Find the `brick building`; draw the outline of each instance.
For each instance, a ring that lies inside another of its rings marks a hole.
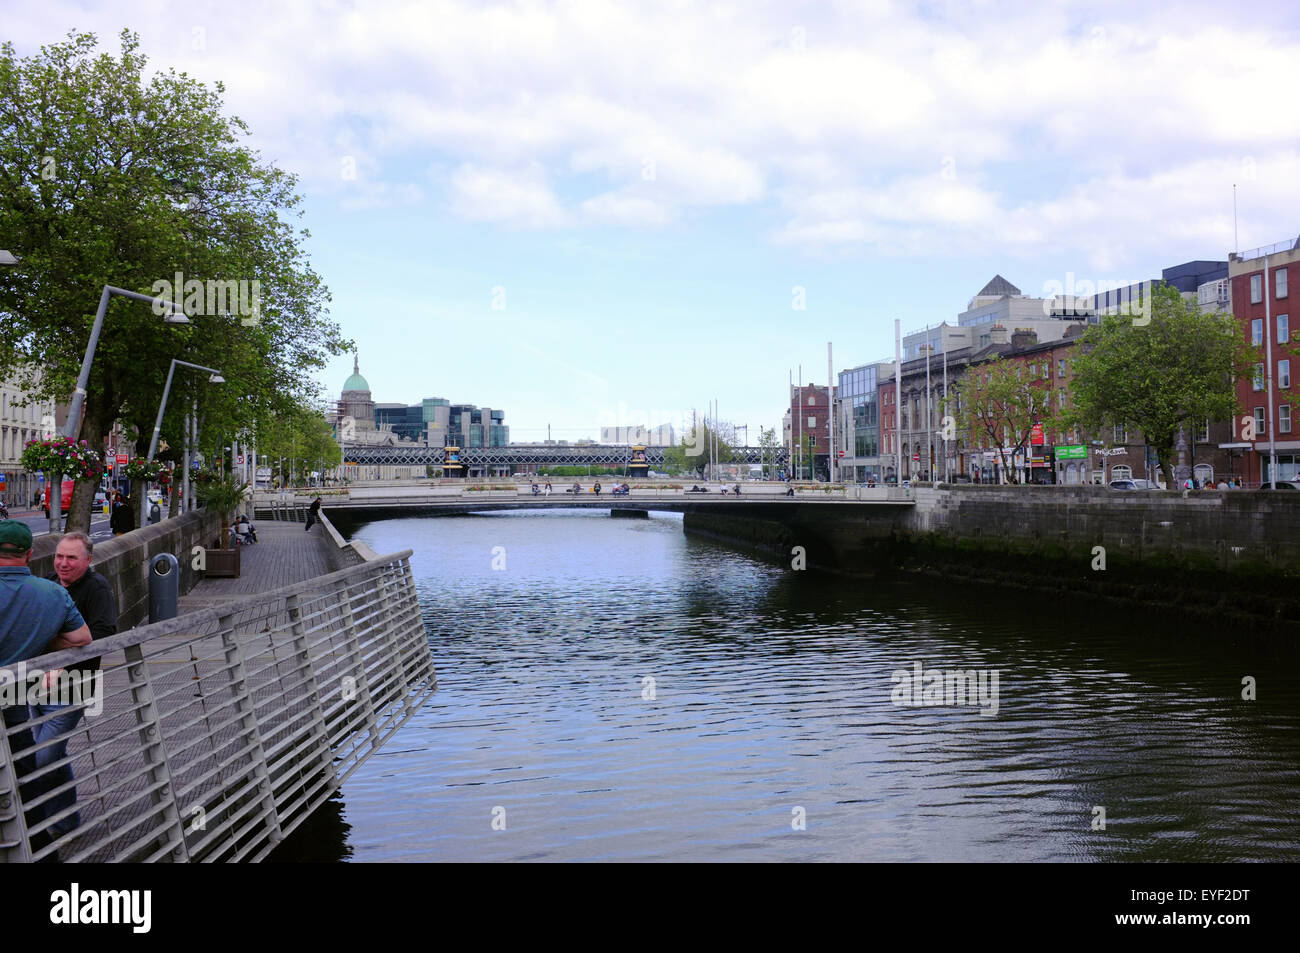
[[[794,475],[804,479],[829,479],[830,422],[833,411],[832,402],[835,397],[835,389],[823,385],[791,385],[790,391],[788,447]]]
[[[1300,278],[1300,239],[1229,256],[1229,275],[1233,312],[1247,340],[1260,348],[1261,358],[1254,371],[1237,382],[1238,396],[1246,417],[1234,421],[1233,434],[1224,447],[1242,453],[1240,468],[1248,482],[1257,484],[1275,478],[1281,480],[1300,476],[1300,427],[1294,421],[1296,410],[1292,373],[1300,370],[1290,332],[1289,286],[1292,273]],[[1269,468],[1270,450],[1277,454],[1277,471],[1275,476]]]

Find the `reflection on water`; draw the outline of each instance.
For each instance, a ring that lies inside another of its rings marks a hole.
[[[410,548],[438,672],[439,692],[342,790],[348,830],[332,849],[358,860],[1192,860],[1291,859],[1300,839],[1293,817],[1300,788],[1300,690],[1295,651],[1234,642],[1230,632],[1173,630],[1163,617],[1060,602],[1024,593],[927,583],[866,583],[789,570],[683,534],[679,517],[657,513],[648,521],[613,520],[601,512],[514,512],[367,524],[354,535],[380,553]],[[919,664],[924,671],[998,673],[996,715],[972,704],[897,706],[891,696]],[[1245,676],[1258,679],[1258,701],[1240,697]],[[1093,830],[1096,807],[1105,808],[1106,830]]]

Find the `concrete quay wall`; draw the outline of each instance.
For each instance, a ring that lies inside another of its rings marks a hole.
[[[932,576],[943,580],[1048,593],[1076,594],[1122,603],[1151,605],[1211,617],[1220,625],[1300,629],[1300,494],[1247,491],[1172,493],[1120,492],[1094,487],[1005,487],[972,485],[952,487],[915,487],[915,507],[898,510],[806,506],[772,521],[703,513],[686,516],[686,531],[763,552],[790,565],[796,545],[806,550],[808,567],[856,576],[884,576],[897,572]]]

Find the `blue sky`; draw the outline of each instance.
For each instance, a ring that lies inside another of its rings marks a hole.
[[[515,440],[596,436],[600,424],[679,422],[717,397],[724,420],[779,427],[789,372],[802,364],[805,380],[826,383],[826,342],[834,342],[836,370],[892,354],[893,319],[909,330],[954,317],[995,272],[1035,295],[1050,281],[1144,279],[1188,258],[1223,258],[1233,248],[1232,185],[1237,184],[1239,247],[1268,244],[1300,233],[1300,116],[1289,96],[1300,51],[1300,15],[1291,3],[1066,4],[1006,3],[284,3],[81,3],[26,0],[8,4],[3,35],[25,55],[75,29],[96,32],[110,53],[123,26],[136,30],[151,64],[226,84],[227,109],[250,123],[252,147],[300,178],[313,263],[333,293],[331,313],[357,345],[376,400],[411,402],[430,396],[504,408]],[[351,358],[334,360],[321,382],[335,396],[351,367]]]

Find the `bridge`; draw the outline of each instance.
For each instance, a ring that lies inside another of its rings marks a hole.
[[[597,497],[592,478],[583,478],[577,495],[564,492],[574,481],[552,480],[552,496],[533,495],[529,484],[512,481],[481,482],[460,480],[422,483],[412,481],[321,490],[323,510],[345,533],[374,520],[414,516],[451,516],[499,510],[553,509],[576,508],[616,513],[660,511],[682,513],[685,532],[756,549],[787,560],[795,547],[800,547],[809,567],[866,572],[893,556],[891,541],[916,506],[911,488],[742,481],[740,496],[720,491],[735,484],[701,484],[708,492],[692,492],[692,483],[641,481],[625,496],[608,492],[613,481],[605,481]],[[256,497],[257,515],[264,520],[282,506],[299,507],[308,498],[261,492]]]
[[[460,449],[460,462],[471,467],[483,467],[513,472],[519,468],[532,469],[541,466],[623,466],[631,460],[631,448],[626,445],[583,444],[579,445],[533,444],[512,444],[504,447],[469,447]],[[344,454],[349,463],[371,466],[442,466],[444,462],[444,447],[407,446],[371,447],[347,446]],[[789,460],[786,448],[736,447],[727,463],[784,467]],[[646,447],[645,460],[652,468],[664,466],[664,447]]]

